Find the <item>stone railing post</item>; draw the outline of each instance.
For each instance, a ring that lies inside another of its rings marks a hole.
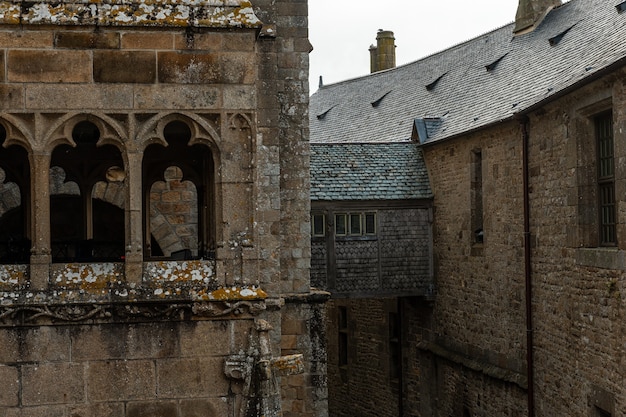
[[[47,288],[49,279],[49,273],[51,261],[50,212],[49,170],[50,168],[50,154],[42,151],[36,151],[32,154],[31,181],[31,194],[32,198],[31,213],[31,230],[32,242],[30,264],[30,278],[32,290],[43,290]]]

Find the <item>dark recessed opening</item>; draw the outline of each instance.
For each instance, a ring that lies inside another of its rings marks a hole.
[[[83,121],[76,124],[72,132],[72,138],[76,144],[96,144],[100,137],[100,133],[97,127],[92,123],[87,121]]]

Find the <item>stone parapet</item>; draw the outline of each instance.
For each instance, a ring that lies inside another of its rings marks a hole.
[[[0,24],[66,25],[127,26],[146,26],[161,27],[165,26],[182,27],[237,28],[259,28],[262,24],[255,14],[251,2],[238,0],[230,1],[211,0],[199,1],[185,0],[179,1],[165,0],[151,1],[76,1],[56,2],[42,1],[37,3],[17,1],[8,1],[0,2]]]

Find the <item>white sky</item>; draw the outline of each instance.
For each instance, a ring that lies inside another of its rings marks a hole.
[[[310,80],[311,94],[318,89],[319,75],[323,76],[324,84],[329,84],[369,74],[369,46],[376,43],[376,32],[380,29],[393,31],[396,39],[396,57],[397,65],[409,63],[507,24],[514,21],[518,0],[309,0],[309,37],[314,49],[310,56]]]

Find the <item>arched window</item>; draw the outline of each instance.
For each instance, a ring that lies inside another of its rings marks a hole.
[[[124,164],[119,150],[113,145],[97,146],[100,135],[98,128],[91,122],[84,121],[77,123],[72,132],[72,137],[77,146],[61,145],[54,149],[51,159],[51,183],[50,222],[53,262],[121,261],[124,255],[124,221],[123,198]]]
[[[6,129],[0,123],[0,263],[7,264],[28,263],[30,258],[30,172],[28,155],[25,149],[16,145],[3,147],[6,140]]]
[[[145,254],[146,259],[162,258],[175,259],[209,259],[214,257],[214,231],[212,206],[213,196],[213,158],[209,148],[199,144],[190,145],[191,131],[186,123],[175,121],[166,125],[163,132],[167,147],[156,144],[151,145],[145,149],[143,163]]]

